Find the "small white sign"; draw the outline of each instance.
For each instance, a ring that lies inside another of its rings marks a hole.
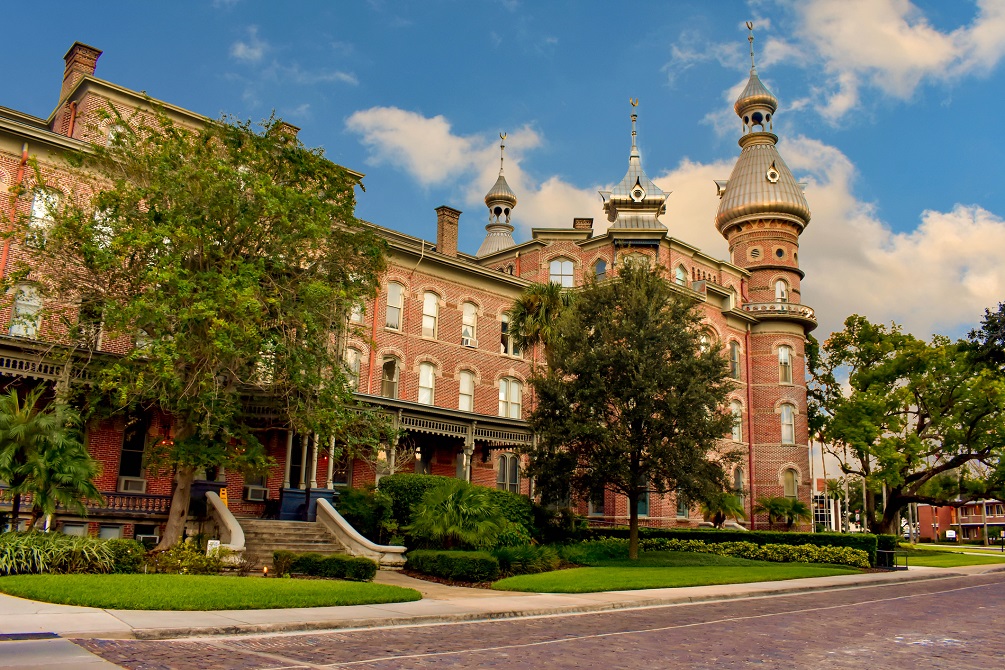
[[[949,540],[955,540],[956,538],[956,531],[954,530],[947,530],[945,531],[946,539]]]
[[[207,548],[206,552],[207,556],[211,555],[219,550],[221,544],[220,540],[214,540],[207,540]]]

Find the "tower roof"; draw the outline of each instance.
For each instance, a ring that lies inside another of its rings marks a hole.
[[[766,88],[757,75],[756,68],[752,66],[747,84],[737,99],[734,105],[734,110],[738,116],[743,116],[744,111],[753,107],[767,107],[772,114],[778,107],[778,99]]]
[[[629,159],[628,171],[622,180],[610,191],[601,191],[600,194],[604,201],[603,206],[609,221],[613,224],[610,229],[639,229],[666,230],[666,226],[658,221],[658,217],[665,212],[665,203],[669,193],[664,192],[649,179],[642,167],[640,154],[636,142],[636,127],[637,115],[633,112],[631,116],[632,124],[632,144]],[[638,99],[631,101],[633,108],[637,107]]]
[[[509,187],[504,174],[504,156],[506,133],[500,133],[500,166],[499,175],[496,181],[484,198],[485,203],[489,210],[489,223],[486,227],[486,236],[476,254],[478,258],[515,245],[515,241],[512,235],[514,228],[510,223],[512,209],[517,205],[517,198],[514,192]]]

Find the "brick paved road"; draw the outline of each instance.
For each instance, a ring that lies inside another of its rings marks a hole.
[[[992,574],[841,591],[581,615],[445,625],[434,625],[340,632],[160,641],[81,640],[76,643],[112,662],[134,670],[349,668],[364,670],[472,668],[751,668],[814,668],[868,670],[875,668],[976,668],[994,670],[1005,666],[1005,573]]]

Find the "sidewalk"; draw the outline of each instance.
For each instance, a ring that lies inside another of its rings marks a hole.
[[[0,594],[0,634],[51,632],[66,637],[161,639],[178,637],[335,629],[450,622],[589,612],[798,593],[831,589],[861,587],[983,573],[1004,568],[992,565],[955,568],[912,568],[908,571],[835,576],[773,582],[580,594],[523,594],[447,586],[411,578],[396,572],[380,572],[376,581],[415,588],[423,593],[423,599],[415,602],[358,606],[201,612],[112,610],[41,603]]]

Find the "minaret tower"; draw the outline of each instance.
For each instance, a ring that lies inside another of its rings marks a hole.
[[[745,363],[742,375],[744,420],[750,453],[747,470],[748,502],[764,496],[786,496],[810,504],[805,345],[808,332],[817,326],[813,310],[801,304],[801,281],[804,276],[798,265],[799,237],[810,221],[810,210],[802,190],[776,149],[777,137],[772,131],[778,101],[760,80],[755,67],[752,23],[748,22],[751,62],[749,80],[733,107],[741,121],[740,154],[728,181],[716,181],[721,202],[714,223],[727,241],[732,262],[750,273],[743,285],[741,309],[752,317],[744,348]],[[757,527],[763,527],[764,517],[756,520]]]
[[[489,223],[486,227],[486,237],[477,252],[475,257],[481,257],[516,245],[512,234],[515,228],[510,224],[511,218],[511,212],[517,204],[517,197],[508,185],[504,173],[504,157],[506,133],[500,133],[500,168],[497,180],[484,199],[485,203],[489,210]]]

